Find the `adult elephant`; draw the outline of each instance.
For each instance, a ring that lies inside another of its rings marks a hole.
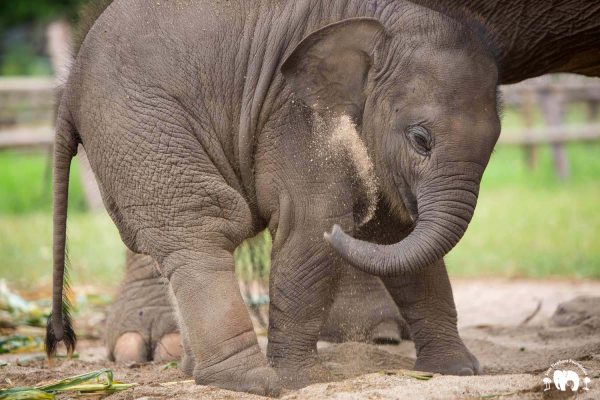
[[[413,2],[438,11],[457,19],[475,21],[488,39],[488,47],[492,49],[496,55],[500,73],[499,78],[501,84],[509,84],[545,74],[564,72],[575,73],[595,77],[600,76],[600,3],[594,0],[562,0],[550,2],[542,0],[521,1],[517,0],[499,0],[495,1],[477,0],[413,0]]]
[[[465,23],[409,2],[389,1],[368,2],[347,0],[150,2],[139,0],[114,0],[95,21],[81,45],[63,90],[58,112],[54,170],[54,281],[53,310],[47,333],[47,351],[51,354],[62,339],[72,350],[74,339],[63,295],[64,255],[69,165],[79,143],[85,148],[106,206],[125,244],[133,251],[151,256],[168,285],[176,308],[184,346],[183,368],[199,383],[265,394],[277,394],[282,384],[292,388],[331,378],[316,355],[316,344],[339,279],[337,274],[351,263],[363,271],[385,277],[386,286],[404,314],[417,347],[417,369],[453,374],[476,374],[480,366],[458,335],[450,284],[441,258],[461,239],[472,216],[482,175],[500,131],[497,109],[497,66],[484,37]],[[238,243],[268,226],[274,238],[271,275],[268,359],[261,353],[235,277],[232,253]],[[364,241],[391,240],[389,246]]]

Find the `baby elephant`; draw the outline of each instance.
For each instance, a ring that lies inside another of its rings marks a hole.
[[[107,208],[125,244],[134,252],[150,255],[167,281],[177,311],[184,348],[183,368],[194,376],[195,382],[240,391],[276,395],[282,387],[295,388],[332,378],[318,359],[316,344],[342,269],[351,265],[382,278],[406,320],[417,348],[416,369],[451,374],[477,374],[480,366],[458,336],[454,301],[442,257],[460,240],[473,214],[481,177],[500,131],[496,107],[497,69],[477,29],[411,3],[397,0],[302,0],[172,1],[114,0],[97,19],[81,44],[60,99],[54,157],[54,298],[47,340],[50,354],[62,339],[71,350],[75,342],[63,298],[64,255],[69,167],[79,142],[84,146]],[[237,245],[268,226],[273,238],[267,357],[261,353],[234,274],[233,252]]]

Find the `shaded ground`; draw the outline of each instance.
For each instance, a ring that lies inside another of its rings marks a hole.
[[[326,364],[341,381],[315,385],[283,395],[287,399],[397,399],[465,399],[482,398],[527,399],[558,398],[559,392],[554,389],[544,396],[542,379],[547,368],[554,362],[564,359],[578,360],[586,369],[591,380],[590,391],[577,393],[577,399],[600,399],[600,299],[580,299],[561,305],[555,313],[558,304],[583,295],[600,295],[600,282],[584,283],[556,282],[502,281],[458,281],[454,283],[456,300],[459,311],[461,333],[467,345],[478,357],[484,367],[485,376],[473,377],[456,377],[436,376],[425,382],[406,375],[400,369],[409,369],[414,361],[414,349],[408,340],[397,346],[377,346],[355,343],[338,344],[319,343],[320,354]],[[139,386],[124,392],[112,395],[110,399],[181,399],[196,398],[219,399],[254,399],[259,397],[181,382],[191,379],[176,369],[163,369],[163,365],[154,364],[136,365],[119,365],[105,361],[103,345],[96,340],[81,342],[79,348],[80,360],[63,361],[51,369],[42,361],[30,361],[21,366],[17,366],[16,356],[0,356],[0,360],[8,360],[10,365],[0,368],[0,386],[31,385],[105,367],[113,369],[116,379],[123,382],[137,382]],[[166,382],[180,382],[165,387],[159,384]],[[264,346],[266,339],[262,335],[259,339]]]

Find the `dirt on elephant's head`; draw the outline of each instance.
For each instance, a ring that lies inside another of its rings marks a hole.
[[[353,175],[355,179],[354,183],[361,205],[358,221],[359,225],[366,224],[373,216],[377,206],[379,187],[372,160],[365,144],[361,138],[356,126],[348,115],[342,115],[327,123],[322,117],[315,116],[313,127],[316,137],[321,142],[316,145],[322,151],[325,158],[337,160],[348,163],[354,171]]]

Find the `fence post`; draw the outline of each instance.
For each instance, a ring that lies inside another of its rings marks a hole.
[[[561,94],[557,91],[553,91],[548,88],[544,88],[539,91],[539,98],[542,111],[546,124],[551,127],[560,127],[564,113],[564,104]],[[563,141],[556,141],[551,144],[551,149],[554,168],[556,176],[562,181],[566,180],[569,176],[569,168],[567,156]]]
[[[588,108],[588,120],[590,121],[594,121],[598,118],[600,109],[600,101],[598,100],[591,100],[587,102]]]
[[[521,100],[522,109],[521,113],[528,137],[532,135],[531,130],[534,124],[535,100],[535,92],[530,89],[522,93]],[[537,162],[537,146],[533,143],[526,143],[522,146],[524,147],[527,166],[531,169],[535,169]]]

